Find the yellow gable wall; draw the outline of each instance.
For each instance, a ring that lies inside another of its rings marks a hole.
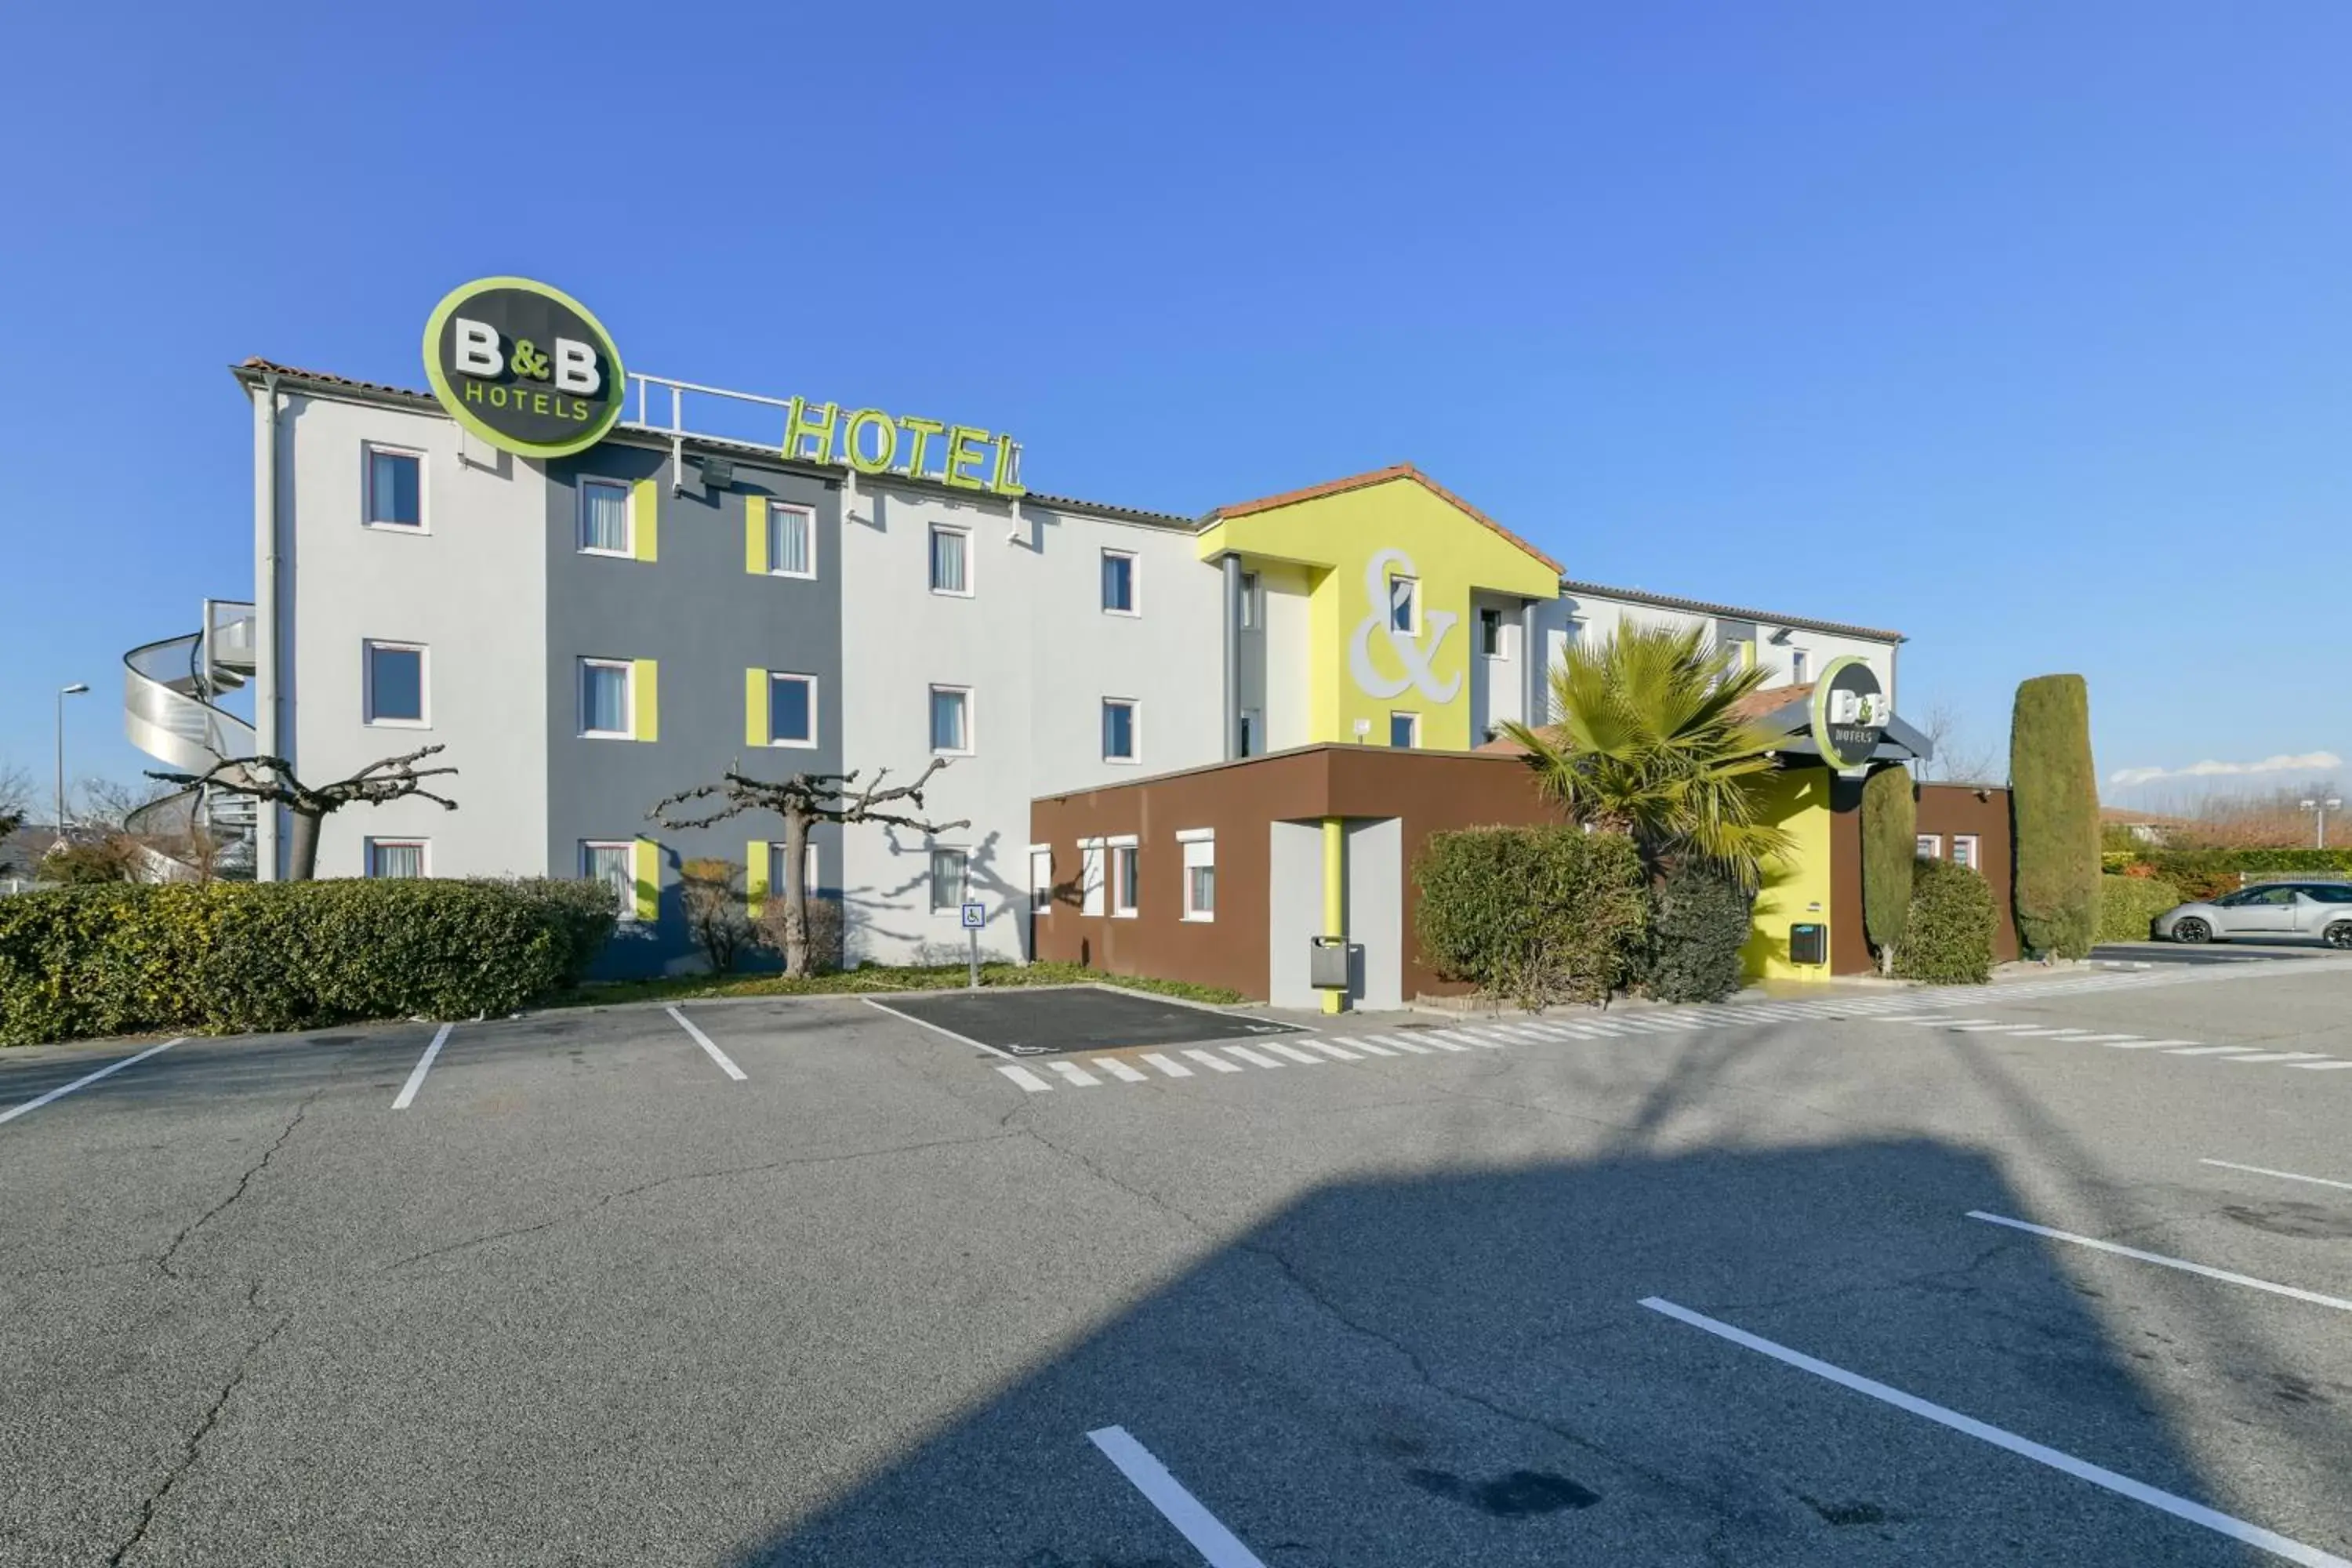
[[[1788,831],[1794,842],[1790,855],[1765,859],[1764,884],[1754,907],[1751,933],[1743,949],[1744,970],[1749,979],[1830,980],[1831,965],[1799,965],[1789,962],[1789,925],[1860,918],[1860,911],[1833,908],[1832,883],[1832,773],[1826,767],[1797,765],[1781,768],[1764,777],[1765,818]]]
[[[1307,568],[1310,581],[1308,699],[1311,741],[1387,744],[1391,712],[1418,712],[1423,749],[1467,750],[1483,738],[1470,734],[1469,661],[1475,631],[1470,606],[1474,588],[1547,601],[1559,594],[1558,572],[1492,528],[1410,478],[1402,478],[1223,521],[1203,532],[1200,551],[1206,561],[1234,551],[1252,560],[1289,563]],[[1389,635],[1386,580],[1392,574],[1414,575],[1420,582],[1421,629],[1417,637]]]

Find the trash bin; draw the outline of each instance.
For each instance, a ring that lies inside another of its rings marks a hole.
[[[1311,939],[1309,978],[1311,988],[1348,991],[1350,984],[1349,944],[1344,937],[1318,936]]]
[[[1816,922],[1791,923],[1789,937],[1789,952],[1790,963],[1801,965],[1824,965],[1828,961],[1828,931],[1825,923]]]

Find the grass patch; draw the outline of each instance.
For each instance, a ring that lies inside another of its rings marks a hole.
[[[588,984],[543,1004],[554,1007],[745,996],[864,994],[964,988],[970,977],[967,963],[929,966],[868,966],[796,980],[778,974],[740,975],[692,975]],[[1183,982],[1114,974],[1070,963],[1039,963],[1024,965],[996,963],[982,964],[979,980],[983,988],[1013,988],[1096,983],[1212,1005],[1240,1004],[1247,999],[1229,989]]]

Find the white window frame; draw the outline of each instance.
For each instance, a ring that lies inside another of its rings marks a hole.
[[[362,721],[366,727],[426,730],[432,729],[430,653],[428,645],[395,639],[362,638]],[[398,652],[413,652],[418,657],[419,715],[416,719],[380,717],[376,715],[373,685],[373,653],[379,649]]]
[[[1392,572],[1387,579],[1389,602],[1384,608],[1384,621],[1389,627],[1405,636],[1417,637],[1421,635],[1423,623],[1421,584],[1417,576]],[[1395,623],[1396,595],[1398,584],[1405,584],[1408,590],[1405,607],[1407,611],[1407,624],[1400,626]]]
[[[363,839],[363,876],[369,879],[409,879],[380,878],[376,868],[376,852],[379,847],[413,847],[418,851],[419,871],[417,880],[431,878],[431,843],[430,838],[395,836],[383,837],[367,836]]]
[[[626,880],[619,901],[618,922],[624,926],[640,924],[637,912],[635,847],[635,840],[583,840],[580,844],[580,874],[584,880],[593,876],[593,852],[609,850],[622,853],[626,872]]]
[[[976,559],[971,528],[964,525],[932,522],[929,526],[926,537],[926,575],[930,593],[936,595],[971,598],[975,594]],[[959,539],[962,553],[964,586],[960,589],[940,587],[935,580],[937,541],[943,534]]]
[[[1915,858],[1940,858],[1944,857],[1943,839],[1940,834],[1919,833],[1916,835]]]
[[[1806,682],[1811,677],[1809,650],[1804,648],[1791,648],[1790,653],[1790,683],[1801,684]]]
[[[1949,858],[1953,864],[1964,866],[1981,874],[1979,835],[1971,834],[1955,834],[1951,836]]]
[[[1030,881],[1030,913],[1035,918],[1050,918],[1053,900],[1052,852],[1050,845],[1032,845],[1027,847]],[[1042,859],[1044,881],[1038,880]]]
[[[1139,837],[1135,835],[1108,836],[1104,841],[1108,856],[1107,877],[1108,889],[1109,917],[1116,919],[1139,919],[1139,902],[1136,897],[1136,885],[1140,879],[1140,848]],[[1120,875],[1120,868],[1128,855],[1133,856],[1134,870],[1131,875]]]
[[[584,657],[579,658],[575,685],[578,732],[580,738],[634,740],[635,710],[634,686],[635,660]],[[588,673],[591,668],[619,669],[623,679],[623,709],[625,728],[618,731],[602,731],[589,728],[590,708],[586,694]]]
[[[579,553],[615,559],[635,559],[635,522],[632,487],[628,482],[602,476],[583,476],[578,482],[576,543]],[[588,543],[587,500],[589,490],[599,488],[620,491],[625,526],[625,542],[621,548],[612,550]]]
[[[1390,731],[1389,744],[1391,749],[1421,749],[1422,716],[1418,711],[1392,710],[1390,715]],[[1409,728],[1410,740],[1404,747],[1397,747],[1395,740],[1395,724],[1399,719],[1406,721]]]
[[[1214,921],[1215,832],[1213,828],[1179,830],[1175,836],[1180,847],[1181,872],[1181,921],[1189,922],[1212,924]],[[1212,902],[1205,910],[1195,904],[1192,872],[1203,866],[1212,873]]]
[[[426,454],[423,450],[390,443],[362,440],[362,525],[369,530],[402,535],[429,535],[431,516],[426,481],[427,468]],[[418,521],[414,524],[375,520],[373,515],[373,458],[378,454],[409,458],[416,463]]]
[[[820,688],[818,676],[798,672],[772,670],[767,672],[768,746],[778,749],[816,749],[820,743]],[[775,688],[779,681],[799,682],[806,688],[808,698],[809,733],[806,739],[778,739],[775,734]]]
[[[960,748],[941,748],[932,744],[929,754],[950,756],[967,756],[976,754],[976,713],[972,689],[969,687],[932,682],[928,689],[926,710],[926,742],[936,739],[931,732],[933,721],[932,701],[938,694],[950,693],[960,695],[962,700],[963,745]]]
[[[1081,862],[1080,868],[1081,914],[1100,918],[1106,911],[1108,872],[1108,851],[1105,840],[1098,837],[1077,840]]]
[[[1114,559],[1124,560],[1128,564],[1128,605],[1122,609],[1104,603],[1100,607],[1103,614],[1138,619],[1141,616],[1140,591],[1140,563],[1138,552],[1104,547],[1100,552],[1102,564],[1098,564],[1098,598],[1108,583],[1104,580],[1107,563]]]
[[[819,575],[819,533],[815,510],[809,505],[770,499],[763,523],[768,534],[764,542],[770,563],[768,574],[789,579],[814,581]],[[782,554],[777,549],[776,520],[780,513],[793,513],[803,519],[806,525],[808,569],[803,572],[787,571],[778,564]],[[967,581],[969,577],[969,565],[967,562]]]
[[[1140,726],[1140,700],[1124,697],[1105,696],[1101,700],[1098,711],[1098,729],[1103,731],[1100,737],[1104,749],[1101,760],[1108,765],[1139,765],[1143,748]],[[1131,752],[1126,756],[1114,756],[1108,752],[1108,718],[1109,710],[1115,706],[1123,706],[1129,710],[1129,737]]]
[[[933,844],[928,851],[926,879],[931,915],[935,917],[952,917],[960,920],[961,904],[969,900],[971,873],[971,851],[966,847]],[[940,903],[937,872],[937,858],[943,855],[955,855],[961,868],[955,899],[944,904]]]
[[[1240,574],[1240,591],[1239,628],[1246,630],[1263,629],[1264,611],[1264,594],[1262,574],[1255,571],[1245,571]]]
[[[1494,660],[1508,659],[1511,655],[1511,624],[1501,609],[1494,606],[1479,606],[1475,613],[1478,625],[1480,656]],[[1489,616],[1494,617],[1492,622],[1496,632],[1493,648],[1486,647],[1486,632]]]
[[[767,843],[767,897],[772,900],[781,900],[784,893],[784,883],[780,872],[784,863],[783,857],[788,846],[784,840],[773,840]],[[820,884],[818,841],[813,836],[803,842],[803,893],[812,896],[817,895]]]

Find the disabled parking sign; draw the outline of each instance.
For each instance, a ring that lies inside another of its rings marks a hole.
[[[977,931],[982,929],[985,923],[985,910],[982,902],[964,902],[961,907],[961,923],[962,930]]]

